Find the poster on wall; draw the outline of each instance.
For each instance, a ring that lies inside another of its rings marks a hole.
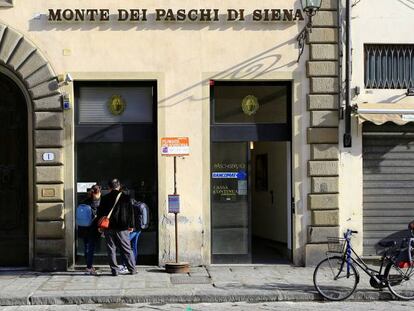
[[[189,139],[188,137],[163,137],[165,138],[161,138],[161,155],[164,156],[187,156],[190,154]]]
[[[212,172],[212,190],[213,200],[217,201],[234,202],[239,200],[241,196],[246,196],[248,192],[247,183],[247,175],[244,164],[234,164],[236,163],[230,165],[234,171],[218,171]],[[227,166],[227,164],[220,163],[216,163],[213,167],[220,167]]]

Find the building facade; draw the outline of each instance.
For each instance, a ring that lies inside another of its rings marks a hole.
[[[414,7],[411,2],[403,1],[359,1],[352,9],[352,63],[351,100],[355,113],[352,118],[352,148],[341,148],[340,183],[340,219],[342,227],[358,228],[359,234],[354,237],[354,244],[364,256],[377,256],[377,243],[384,239],[391,239],[407,235],[407,225],[412,219],[414,208],[412,201],[412,155],[411,151],[412,139],[412,118],[414,98],[408,89],[414,87],[414,37],[411,30],[414,25],[413,17]],[[341,137],[345,127],[341,121]],[[375,4],[375,11],[369,8]]]
[[[339,5],[337,1],[323,0],[321,9],[313,19],[313,30],[308,34],[303,55],[298,61],[298,36],[308,20],[298,1],[210,1],[208,8],[175,1],[144,1],[138,5],[133,1],[124,1],[120,4],[109,1],[74,1],[69,4],[52,1],[25,3],[9,0],[2,0],[0,13],[1,133],[1,247],[10,251],[0,259],[2,267],[22,266],[40,270],[63,270],[83,264],[82,245],[77,239],[74,208],[82,201],[91,185],[98,183],[105,189],[107,179],[118,177],[128,194],[149,204],[151,212],[151,227],[141,234],[138,263],[160,265],[175,259],[174,215],[168,212],[168,195],[174,193],[174,159],[161,155],[163,137],[189,137],[190,155],[176,158],[176,184],[181,204],[178,216],[179,259],[192,265],[222,263],[270,263],[289,261],[297,265],[311,264],[323,253],[327,236],[338,236],[343,215],[340,211],[348,187],[341,193],[340,172],[344,169],[340,150],[339,117]],[[103,243],[97,251],[96,262],[105,264],[105,250]]]

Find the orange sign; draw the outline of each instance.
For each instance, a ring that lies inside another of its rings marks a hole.
[[[165,138],[161,138],[161,155],[166,156],[187,156],[190,154],[189,143],[189,138],[187,137],[163,137]]]

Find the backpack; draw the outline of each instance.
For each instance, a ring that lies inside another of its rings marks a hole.
[[[93,220],[93,212],[91,206],[86,204],[80,204],[76,209],[76,225],[79,226],[86,227],[90,226]]]
[[[150,216],[149,209],[148,205],[143,202],[137,201],[135,199],[131,199],[131,204],[133,208],[134,214],[135,225],[136,229],[140,230],[144,230],[148,228],[149,226],[150,220]]]

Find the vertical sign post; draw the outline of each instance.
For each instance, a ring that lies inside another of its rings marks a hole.
[[[178,259],[178,213],[180,213],[180,199],[179,195],[177,191],[177,182],[176,178],[177,172],[177,165],[176,161],[177,156],[189,156],[189,137],[166,137],[161,139],[161,155],[166,156],[173,157],[174,162],[174,194],[168,196],[168,212],[174,214],[175,222],[175,263],[166,263],[166,271],[170,273],[185,273],[189,272],[189,264],[184,262],[179,262]]]

